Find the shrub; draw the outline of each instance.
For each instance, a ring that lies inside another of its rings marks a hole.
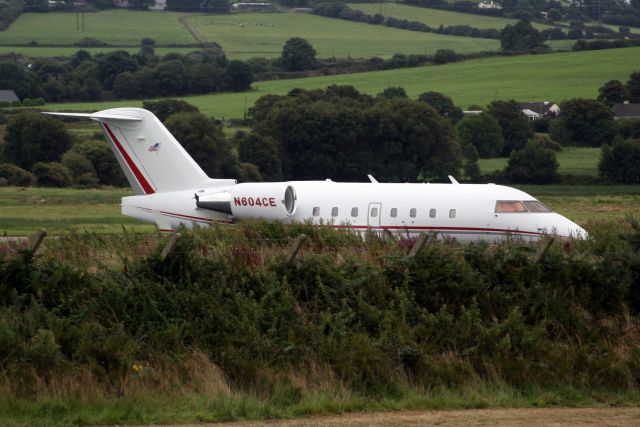
[[[32,173],[36,176],[39,185],[47,187],[66,187],[71,186],[73,180],[69,170],[64,164],[53,162],[49,163],[39,162],[32,167]]]
[[[527,143],[525,147],[512,153],[505,171],[507,178],[511,181],[517,183],[546,184],[560,181],[557,171],[559,166],[554,151],[545,147],[540,141],[532,140]]]
[[[96,171],[91,162],[88,158],[76,151],[70,150],[62,156],[62,164],[67,167],[73,179],[73,185],[81,187],[95,187],[98,183],[98,179]]]
[[[603,145],[599,168],[601,175],[614,181],[629,184],[640,184],[640,139],[630,140],[632,139],[625,140],[618,138],[611,146],[607,145]]]
[[[7,163],[3,163],[5,164],[0,164],[0,176],[4,181],[5,185],[16,186],[21,186],[26,187],[30,186],[35,185],[36,179],[33,174],[15,165]]]
[[[450,62],[454,62],[457,60],[457,56],[454,50],[448,49],[438,49],[435,54],[434,59],[435,64],[445,64]]]

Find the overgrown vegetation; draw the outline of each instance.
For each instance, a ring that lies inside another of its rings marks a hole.
[[[159,255],[163,242],[150,235],[70,236],[48,241],[40,256],[6,247],[0,255],[0,395],[2,416],[15,420],[27,411],[23,398],[49,403],[50,411],[39,410],[51,420],[87,422],[73,402],[110,405],[111,397],[157,399],[161,396],[199,396],[209,402],[202,419],[270,416],[364,408],[384,400],[392,407],[413,396],[417,402],[435,395],[452,396],[447,390],[467,390],[485,387],[511,390],[515,396],[543,396],[556,390],[574,390],[563,397],[565,404],[596,395],[606,402],[627,403],[639,384],[640,224],[631,220],[590,224],[590,240],[561,242],[552,246],[541,262],[533,262],[533,246],[516,243],[459,245],[453,242],[430,241],[415,259],[405,258],[410,240],[384,240],[301,224],[255,223],[184,233],[177,250],[163,262]],[[290,265],[284,258],[292,239],[301,232],[310,236],[302,254]],[[138,411],[123,411],[90,421],[109,424],[143,419]],[[250,398],[243,411],[237,407],[244,395]]]

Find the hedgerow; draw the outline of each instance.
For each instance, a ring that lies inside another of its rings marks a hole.
[[[363,240],[352,233],[302,224],[255,223],[183,233],[176,250],[164,260],[159,256],[165,242],[149,236],[72,236],[49,241],[39,255],[8,248],[0,254],[0,393],[9,396],[48,395],[58,393],[100,394],[130,393],[143,382],[161,391],[180,389],[206,393],[207,379],[219,371],[222,386],[263,396],[277,406],[300,402],[303,396],[323,388],[340,389],[366,396],[396,396],[409,386],[423,388],[463,386],[476,380],[501,382],[517,388],[569,386],[584,389],[635,389],[640,379],[639,287],[640,267],[638,223],[632,219],[622,224],[595,224],[590,240],[556,242],[540,262],[534,262],[534,246],[517,242],[464,244],[430,239],[415,259],[405,256],[413,241],[372,235]],[[291,240],[301,233],[309,235],[300,255],[291,262],[286,261]],[[188,363],[196,354],[198,362]]]

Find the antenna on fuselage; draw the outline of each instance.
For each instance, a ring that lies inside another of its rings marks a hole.
[[[452,175],[448,175],[448,177],[452,184],[459,184],[459,183]]]
[[[367,176],[371,182],[372,183],[376,184],[379,182],[370,174],[367,175]]]

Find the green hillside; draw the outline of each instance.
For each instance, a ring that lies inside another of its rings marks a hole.
[[[472,104],[484,105],[495,99],[516,99],[522,101],[562,100],[577,97],[595,97],[600,86],[612,79],[625,80],[632,71],[640,69],[640,47],[634,48],[495,58],[489,58],[442,65],[356,74],[276,81],[254,82],[252,91],[187,97],[182,98],[200,108],[203,112],[223,118],[243,117],[245,106],[251,106],[260,97],[266,94],[284,94],[294,88],[321,88],[332,84],[351,85],[366,93],[375,94],[390,86],[403,86],[409,95],[414,97],[427,90],[440,91],[452,97],[463,109]],[[95,110],[120,106],[141,106],[141,101],[121,101],[117,102],[52,104],[45,107],[52,110]]]
[[[518,20],[512,19],[457,12],[412,6],[395,3],[372,4],[360,3],[355,4],[348,4],[352,9],[359,10],[371,15],[379,13],[386,17],[392,17],[398,19],[403,19],[421,22],[432,27],[436,28],[440,25],[446,26],[455,25],[468,25],[476,28],[487,29],[492,28],[497,29],[501,29],[509,24],[515,24]],[[532,23],[538,29],[552,28],[552,26],[538,23]]]
[[[0,32],[0,45],[17,45],[24,44],[34,41],[40,44],[71,45],[86,37],[94,38],[107,43],[117,45],[139,45],[141,39],[145,37],[152,37],[159,45],[168,44],[192,44],[197,42],[179,19],[182,13],[164,12],[149,12],[122,10],[109,10],[100,12],[84,14],[84,30],[77,29],[77,13],[25,13],[19,16],[7,30]]]
[[[448,48],[461,53],[498,50],[500,43],[496,40],[481,39],[414,32],[382,26],[378,26],[306,14],[288,13],[244,13],[240,14],[192,16],[190,20],[194,26],[208,41],[216,42],[222,46],[228,56],[233,58],[266,57],[276,57],[280,55],[285,41],[292,37],[301,37],[307,39],[317,51],[319,57],[369,57],[373,56],[390,57],[395,53],[416,54],[432,54],[438,49]]]
[[[563,147],[562,151],[557,153],[557,158],[559,165],[559,173],[564,174],[598,176],[598,166],[601,154],[601,149],[592,147]],[[508,158],[490,158],[488,159],[479,159],[478,163],[483,173],[490,173],[498,170],[502,170],[507,166]]]

